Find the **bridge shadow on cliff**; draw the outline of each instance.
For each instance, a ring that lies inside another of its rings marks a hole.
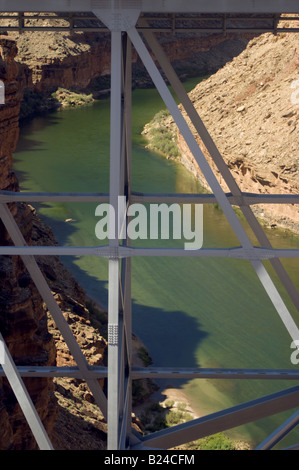
[[[200,322],[183,311],[178,309],[159,308],[141,303],[134,298],[134,283],[133,281],[132,316],[132,322],[133,332],[145,347],[152,361],[152,366],[161,367],[175,367],[182,368],[189,367],[194,368],[199,366],[196,354],[200,344],[207,337],[207,333],[202,329]],[[61,261],[83,288],[88,298],[92,299],[107,311],[108,307],[108,260],[94,257],[88,257],[95,272],[97,265],[105,277],[100,279],[81,268],[77,262],[79,258],[65,257],[60,257]],[[77,230],[74,225],[55,221],[55,233],[59,235],[59,245],[64,245],[73,232]],[[141,281],[151,299],[155,299],[156,294],[163,297],[163,293],[156,291],[157,287],[152,288],[148,278],[145,273],[145,278]],[[175,379],[173,383],[163,379],[158,381],[159,387],[170,386],[178,389],[188,381]],[[53,226],[53,219],[42,216],[43,221],[48,225]],[[133,258],[132,262],[133,270],[135,261]],[[175,291],[173,295],[175,301]]]
[[[165,308],[160,308],[142,304],[132,297],[132,323],[133,335],[138,338],[137,343],[138,350],[137,355],[141,354],[137,364],[132,365],[139,365],[144,356],[144,347],[150,359],[150,367],[197,368],[201,366],[198,362],[197,353],[201,342],[207,338],[208,333],[203,330],[199,321],[181,310],[172,310]],[[137,416],[142,417],[155,402],[160,411],[162,408],[157,404],[168,398],[165,394],[166,389],[182,390],[182,403],[184,399],[184,387],[190,383],[190,379],[171,378],[167,379],[150,379],[136,380],[133,383],[133,410]],[[71,272],[90,298],[100,305],[107,311],[108,307],[108,282],[100,280],[84,271],[70,258],[65,258],[61,260],[67,269]],[[108,265],[107,260],[98,260],[98,262],[107,262],[107,276],[108,274]],[[107,392],[106,383],[103,390]],[[148,280],[144,278],[145,286]],[[167,414],[167,410],[161,414]],[[156,411],[152,416],[156,416]],[[144,397],[145,401],[141,398],[138,397]]]
[[[154,366],[173,367],[198,367],[195,350],[207,335],[202,329],[199,321],[181,310],[162,308],[141,303],[134,298],[134,281],[133,279],[132,294],[132,303],[133,333],[137,335],[147,348],[152,359]],[[77,263],[78,257],[61,256],[61,261],[83,288],[87,296],[92,299],[106,310],[108,309],[108,260],[95,257],[86,257],[93,263],[92,267],[95,272],[98,265],[102,274],[102,280],[81,268]],[[43,222],[51,227],[55,224],[54,232],[59,245],[64,246],[69,238],[77,229],[74,225],[54,220],[42,215]],[[163,299],[164,294],[157,285],[152,286],[148,281],[152,274],[145,271],[144,279],[139,279],[151,299]],[[132,269],[134,270],[135,259],[132,259]],[[175,305],[175,291],[172,295]],[[188,304],[188,298],[185,303]]]

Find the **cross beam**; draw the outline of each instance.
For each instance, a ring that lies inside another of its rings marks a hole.
[[[264,418],[299,406],[299,385],[292,388],[272,394],[266,396],[258,399],[247,402],[183,424],[175,426],[166,430],[159,431],[149,436],[145,436],[142,440],[142,446],[166,449],[220,432],[240,426],[256,420]],[[137,450],[141,446],[136,446]]]
[[[174,30],[180,20],[179,14],[197,13],[201,15],[214,13],[222,19],[226,32],[227,20],[231,20],[234,13],[248,15],[258,15],[262,21],[274,20],[271,26],[275,30],[280,13],[299,13],[298,1],[264,0],[258,2],[251,0],[212,0],[208,2],[196,0],[89,0],[55,0],[51,2],[28,0],[26,4],[26,12],[92,12],[111,33],[111,125],[110,148],[110,194],[75,194],[71,193],[43,194],[34,193],[13,195],[6,192],[0,193],[0,216],[15,246],[0,248],[0,254],[20,255],[77,362],[77,368],[70,370],[58,369],[28,370],[16,368],[10,359],[13,370],[3,365],[0,375],[6,375],[11,381],[14,392],[19,391],[12,379],[17,376],[17,382],[21,385],[21,375],[28,376],[76,376],[86,380],[99,406],[108,420],[108,449],[166,448],[286,410],[299,405],[299,391],[297,387],[248,402],[186,424],[142,438],[132,431],[131,415],[132,407],[131,386],[132,380],[146,376],[180,378],[184,377],[213,378],[257,378],[297,380],[298,374],[292,371],[228,370],[175,370],[159,368],[145,371],[132,367],[131,338],[132,334],[131,315],[131,256],[223,256],[249,259],[292,339],[299,339],[298,327],[291,315],[262,263],[262,259],[271,259],[282,281],[286,281],[286,276],[279,263],[279,256],[298,256],[298,250],[274,250],[261,230],[250,208],[251,204],[263,202],[287,203],[298,203],[298,195],[255,195],[242,193],[236,184],[211,138],[189,102],[170,64],[165,60],[160,47],[150,31],[155,28],[145,22],[145,13],[153,13],[153,17],[147,16],[146,21],[156,21],[155,13],[166,13],[172,19]],[[131,42],[135,48],[172,115],[212,190],[213,195],[164,195],[166,200],[218,201],[242,246],[223,250],[200,250],[190,253],[174,249],[133,249],[127,238],[122,242],[111,237],[107,247],[27,247],[6,203],[19,200],[32,201],[109,201],[118,217],[117,197],[125,195],[129,203],[138,200],[162,200],[163,195],[132,193],[131,185]],[[62,314],[37,265],[34,257],[39,254],[90,254],[109,258],[108,361],[108,368],[93,369],[89,366],[63,318]],[[224,193],[183,117],[140,35],[141,29],[158,62],[173,85],[198,133],[205,143],[232,193]],[[240,205],[247,220],[261,243],[261,247],[254,247],[232,208],[232,204]],[[20,0],[0,0],[0,11],[23,13],[24,2]],[[31,425],[32,431],[41,442],[40,447],[49,445],[41,424],[36,421]],[[108,395],[106,399],[97,381],[99,377],[108,377]],[[29,408],[28,423],[31,416],[37,415],[24,390],[19,400],[27,400]],[[288,279],[285,285],[295,304],[298,295]],[[18,27],[23,29],[26,14],[20,14]],[[297,421],[297,414],[292,423],[283,425],[284,433]],[[281,431],[276,431],[275,442],[279,437]]]
[[[283,20],[288,23],[288,27],[284,27],[280,22],[281,16],[276,13],[257,15],[224,13],[210,14],[209,15],[201,13],[188,15],[187,14],[167,13],[162,15],[141,13],[140,18],[145,18],[149,24],[145,26],[139,20],[136,27],[140,32],[179,33],[185,32],[202,33],[221,33],[225,34],[234,33],[251,33],[260,34],[265,32],[282,33],[290,33],[299,32],[299,28],[296,25],[297,17],[291,14],[284,15]],[[11,13],[7,12],[0,13],[0,31],[17,31],[21,33],[28,31],[57,31],[74,33],[83,31],[88,32],[106,33],[110,31],[92,12],[79,14],[69,13],[45,13],[39,14],[24,11]]]
[[[44,0],[26,0],[26,9],[24,9],[24,0],[0,0],[0,11],[9,12],[21,12],[25,10],[29,12],[90,12],[96,10],[102,10],[102,11],[114,9],[121,10],[129,10],[136,9],[141,12],[152,13],[194,13],[198,12],[203,13],[258,13],[262,14],[269,13],[298,13],[298,4],[297,0],[262,0],[258,1],[254,0],[209,0],[208,2],[204,0],[103,0],[51,0],[51,2]]]

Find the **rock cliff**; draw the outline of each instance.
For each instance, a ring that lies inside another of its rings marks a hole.
[[[55,106],[51,94],[59,88],[80,92],[92,93],[95,99],[99,97],[110,88],[110,34],[98,33],[77,32],[72,34],[65,32],[44,31],[26,32],[21,34],[10,33],[10,37],[16,41],[18,52],[16,59],[20,67],[20,74],[19,79],[23,90],[22,117],[26,117],[33,111]],[[246,34],[238,36],[230,34],[226,36],[219,34],[204,35],[199,38],[196,34],[180,35],[159,35],[164,48],[179,74],[183,76],[198,76],[214,73],[222,66],[245,48],[250,36]],[[133,49],[133,86],[144,87],[152,87],[152,83],[141,62]]]
[[[250,41],[244,51],[207,79],[198,84],[189,96],[239,185],[243,191],[270,194],[276,193],[299,194],[299,160],[298,156],[299,118],[298,91],[299,85],[299,42],[296,34],[280,34],[276,36],[270,33],[266,33]],[[283,227],[299,233],[299,211],[297,205],[259,205],[254,207],[255,213],[269,225]],[[206,189],[210,189],[172,118],[169,116],[154,125],[165,129],[170,137],[177,142],[181,162],[199,179]],[[229,192],[227,187],[200,138],[196,136],[198,142],[224,190]],[[145,127],[144,133],[150,140],[152,124]]]
[[[72,36],[61,33],[43,33],[38,32],[12,36],[14,40],[3,37],[0,42],[0,79],[4,81],[6,89],[6,104],[0,108],[0,189],[18,191],[18,183],[12,169],[13,152],[18,140],[20,103],[24,98],[24,90],[47,96],[60,87],[79,90],[88,90],[93,81],[109,75],[110,65],[110,42],[108,36],[89,35],[81,33]],[[0,329],[17,364],[54,365],[73,365],[73,360],[52,319],[19,257],[2,257],[0,259]],[[228,72],[220,72],[195,89],[191,98],[196,102],[198,96],[207,101],[199,102],[200,107],[206,106],[205,118],[211,121],[215,139],[219,128],[215,125],[230,114],[230,106],[234,109],[239,125],[242,117],[248,116],[248,103],[243,104],[244,97],[254,95],[252,89],[266,92],[271,83],[270,67],[262,77],[256,77],[252,84],[239,79],[238,99],[230,81],[234,76],[236,62],[229,62],[245,48],[249,38],[224,37],[220,35],[215,35],[198,40],[193,37],[182,40],[177,38],[163,39],[163,45],[179,73],[192,75],[213,73],[228,62]],[[26,384],[56,449],[101,449],[105,447],[106,429],[101,415],[95,406],[91,394],[83,382],[70,379],[27,379]],[[87,309],[85,293],[56,257],[39,257],[38,262],[64,315],[91,364],[102,364],[105,359],[106,341],[101,335],[103,323],[97,322]],[[0,438],[0,449],[35,449],[35,443],[5,379],[0,378],[0,416],[2,427]],[[13,204],[10,208],[28,244],[55,244],[53,234],[40,220],[33,208],[25,204]],[[250,158],[239,163],[241,152],[234,153],[224,147],[224,156],[229,156],[229,163],[235,172],[248,177],[250,184],[256,167]],[[149,84],[140,64],[135,56],[136,83]],[[283,124],[287,118],[287,130],[293,134],[296,130],[296,114],[288,117],[281,116]],[[180,134],[178,138],[181,150],[192,170],[196,172],[192,158],[185,149]],[[0,244],[10,244],[10,240],[1,222],[0,227]],[[228,126],[224,119],[225,126],[221,130],[224,142],[230,143],[230,137],[224,133]],[[295,65],[294,56],[288,55],[289,60],[283,63],[291,69]],[[238,64],[249,60],[246,54],[255,45],[253,41]],[[294,171],[287,168],[276,174],[292,176]],[[255,148],[255,138],[247,143],[246,150]],[[220,93],[218,87],[222,82],[228,86]],[[212,96],[221,96],[214,102],[209,102]],[[106,81],[102,87],[109,86],[109,76]],[[167,125],[174,127],[170,119]],[[244,79],[248,75],[244,69]],[[241,94],[240,86],[245,87]],[[219,113],[219,118],[212,119]]]
[[[0,329],[17,364],[21,365],[26,363],[40,365],[54,364],[55,359],[55,345],[48,333],[46,316],[43,312],[42,302],[20,259],[16,257],[7,257],[1,256],[0,269],[0,283],[1,287],[0,302]],[[18,191],[18,184],[12,169],[12,155],[18,139],[18,122],[21,96],[17,80],[18,68],[14,60],[17,50],[15,43],[3,38],[0,42],[0,54],[1,80],[5,83],[6,95],[6,104],[1,106],[0,115],[0,162],[1,168],[0,189]],[[24,420],[21,412],[7,383],[6,379],[0,379],[0,408],[1,422],[0,449],[13,449],[34,448],[35,444]],[[54,389],[52,384],[46,379],[26,379],[26,385],[40,415],[47,423],[47,429],[50,433],[53,425]],[[32,231],[32,222],[30,208],[23,205],[11,205],[10,209],[21,227],[25,239],[29,244]],[[2,246],[11,242],[1,221],[0,230],[0,238]]]
[[[16,257],[0,256],[0,330],[17,365],[36,365],[40,366],[53,365],[74,365],[73,360],[45,305],[20,258]],[[94,432],[98,438],[91,442],[96,449],[103,448],[105,440],[105,425],[102,417],[98,410],[93,410],[94,424],[87,420],[86,405],[92,406],[92,399],[88,398],[90,393],[85,385],[74,380],[30,379],[26,378],[24,382],[40,416],[56,448],[85,448]],[[53,294],[90,364],[103,364],[106,342],[96,327],[91,324],[89,312],[86,307],[85,293],[56,257],[38,257],[38,263],[51,288]],[[12,170],[12,155],[18,141],[20,103],[22,96],[22,89],[18,80],[20,70],[15,60],[17,49],[15,42],[8,39],[0,39],[0,79],[4,82],[6,91],[5,102],[0,109],[0,190],[19,191],[18,182]],[[6,378],[0,378],[0,417],[1,423],[0,450],[13,450],[36,449],[36,443],[11,390]],[[41,244],[54,245],[55,241],[50,229],[43,224],[32,207],[25,204],[10,204],[10,209],[28,244]],[[0,226],[0,244],[5,245],[12,243],[1,221]],[[80,410],[79,416],[67,404],[73,401],[75,395],[79,404],[75,410]],[[71,439],[77,432],[77,441]],[[78,426],[82,428],[82,433],[78,433]]]

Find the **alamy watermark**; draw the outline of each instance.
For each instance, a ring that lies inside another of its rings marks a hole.
[[[291,100],[292,104],[299,104],[299,79],[295,80],[292,81],[290,89],[294,89],[294,90],[291,95]]]
[[[203,247],[203,206],[200,204],[182,204],[174,203],[170,205],[165,203],[144,205],[140,203],[135,203],[127,206],[126,196],[119,196],[116,211],[112,205],[105,203],[98,205],[95,211],[95,215],[100,218],[95,227],[95,235],[99,240],[112,239],[117,239],[144,240],[184,240],[184,250],[197,250]]]
[[[0,105],[3,104],[5,104],[5,86],[2,80],[0,80]]]

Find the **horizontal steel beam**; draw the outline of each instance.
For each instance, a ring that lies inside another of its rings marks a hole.
[[[164,378],[173,379],[225,379],[279,380],[299,380],[299,370],[291,369],[248,369],[242,368],[236,369],[214,368],[192,368],[142,367],[131,367],[131,378],[135,380],[147,378],[158,379]],[[89,370],[83,374],[78,367],[31,366],[17,366],[18,373],[22,377],[50,377],[52,378],[57,377],[78,378],[85,379],[87,376],[93,379],[99,379],[106,378],[108,374],[108,368],[103,366],[90,366]],[[0,378],[5,375],[3,370],[0,366]]]
[[[248,248],[241,248],[237,247],[227,248],[203,248],[196,250],[186,250],[182,248],[137,248],[124,246],[116,247],[106,246],[84,247],[40,246],[4,246],[0,247],[0,255],[21,256],[97,256],[110,259],[118,259],[135,256],[168,257],[204,257],[227,258],[251,260],[263,260],[275,258],[299,258],[299,249],[271,249],[258,247]]]
[[[120,0],[117,3],[119,9],[136,9],[142,12],[163,13],[198,13],[269,13],[295,13],[299,12],[298,0],[262,0],[258,1],[252,0],[210,0],[208,1],[202,0]],[[26,11],[31,12],[90,12],[96,9],[111,10],[116,2],[113,0],[51,0],[51,2],[44,0],[26,0]],[[9,12],[20,12],[24,11],[24,0],[0,0],[0,11]]]
[[[34,192],[22,192],[4,191],[0,191],[0,203],[23,202],[103,202],[105,203],[109,202],[109,193],[78,193],[68,192],[64,193],[56,192],[58,193]]]
[[[285,411],[292,409],[299,406],[299,385],[292,388],[278,392],[220,411],[162,431],[158,431],[148,436],[144,436],[142,440],[142,445],[132,448],[138,450],[143,446],[156,448],[167,449],[211,435],[224,431]]]
[[[149,27],[147,28],[137,27],[136,29],[140,32],[149,30],[156,33],[180,33],[184,32],[211,33],[218,33],[225,32],[226,34],[233,33],[251,33],[260,34],[268,32],[277,33],[299,33],[299,28],[277,28],[273,27],[257,28],[244,27],[244,28],[237,27],[233,28],[226,28],[224,29],[219,27],[209,28],[198,27],[194,26],[195,27],[178,27],[174,28],[168,27],[157,27],[153,28]],[[66,32],[68,31],[73,32],[80,31],[91,32],[106,33],[110,30],[102,26],[95,27],[75,26],[77,27],[66,26],[25,26],[21,27],[17,26],[0,26],[0,32],[13,31],[17,31],[21,32],[28,31],[55,31]]]
[[[131,193],[131,202],[134,203],[140,202],[159,203],[163,202],[168,203],[199,203],[203,204],[208,203],[216,203],[218,202],[214,194],[197,194],[177,193],[173,194],[167,193],[150,193],[134,192]],[[299,204],[299,194],[263,194],[247,193],[243,192],[240,196],[235,196],[230,193],[226,193],[226,196],[232,205],[242,206],[244,205],[267,204]]]
[[[196,16],[193,14],[186,14],[182,15],[178,14],[167,13],[156,15],[145,14],[147,15],[140,14],[145,17],[147,21],[160,21],[171,20],[184,21],[188,20],[197,21],[212,21],[216,20],[221,21],[224,19],[228,21],[269,21],[280,17],[276,13],[264,14],[260,16],[254,16],[250,13],[244,16],[240,16],[239,14],[231,14],[227,13],[223,14],[219,13],[209,16],[208,16],[199,12]],[[27,11],[20,12],[16,12],[8,14],[0,13],[1,18],[6,19],[13,19],[17,20],[22,19],[36,19],[41,20],[45,19],[49,20],[53,20],[53,12],[43,12],[35,14]],[[98,17],[92,14],[86,13],[79,15],[70,12],[66,14],[59,13],[59,17],[54,19],[69,21],[69,20],[76,21],[84,21],[89,20],[99,21]],[[288,15],[284,17],[292,21],[296,21],[299,19],[295,16]]]
[[[185,379],[243,379],[272,380],[299,380],[299,370],[287,369],[234,369],[192,368],[186,368],[182,369],[174,368],[163,368],[155,367],[157,368],[148,367],[144,368],[132,367],[132,379],[152,378]]]
[[[249,15],[241,16],[237,14],[222,13],[208,16],[204,14],[181,15],[174,13],[161,14],[155,16],[143,15],[147,21],[152,21],[153,23],[149,25],[142,25],[138,24],[136,27],[139,32],[171,32],[172,34],[182,32],[215,33],[245,33],[252,32],[256,34],[260,34],[265,32],[280,33],[284,32],[291,33],[298,32],[299,28],[294,23],[293,27],[289,24],[288,28],[279,27],[280,14],[275,13],[258,16]],[[53,20],[53,14],[42,13],[38,14],[32,14],[29,12],[15,12],[9,15],[6,13],[0,14],[0,20],[10,20],[5,24],[1,24],[0,31],[17,31],[21,32],[28,31],[64,31],[107,32],[108,28],[94,14],[93,16],[86,14],[79,16],[71,12],[63,14],[59,13],[55,16],[55,24],[44,23],[45,20]],[[297,21],[296,17],[288,15],[283,19],[288,22]],[[38,20],[38,24],[32,24],[32,20]]]
[[[208,16],[205,14],[198,13],[198,16],[191,15],[169,14],[159,15],[159,17],[148,14],[143,16],[147,21],[151,20],[155,20],[174,19],[180,21],[185,21],[187,17],[187,19],[193,19],[203,21],[209,21],[216,20],[221,21],[224,19],[228,21],[268,21],[278,17],[279,19],[279,15],[275,14],[270,14],[258,16],[253,16],[252,14],[245,16],[239,16],[238,14],[234,14],[230,15],[229,13],[223,14],[216,14],[213,16]],[[296,21],[299,19],[295,16],[287,15],[288,20]]]
[[[109,193],[78,193],[68,192],[64,193],[60,192],[55,193],[27,192],[0,191],[0,203],[21,202],[101,202],[105,203],[109,202]],[[180,203],[218,203],[214,194],[166,193],[145,193],[132,191],[130,199],[131,203],[149,202],[164,203],[171,203],[175,202]],[[226,196],[232,205],[242,206],[243,205],[266,204],[299,204],[299,194],[266,194],[248,193],[244,192],[239,196],[235,196],[230,193],[226,193]]]
[[[65,367],[43,366],[17,366],[18,373],[22,377],[29,377],[33,378],[42,377],[40,378],[46,377],[51,378],[58,377],[75,378],[80,379],[84,379],[88,377],[92,379],[99,379],[106,378],[108,373],[106,367],[94,366],[90,367],[88,371],[84,371],[84,375],[78,367]],[[5,375],[3,370],[0,366],[0,377],[3,377]]]
[[[52,26],[26,26],[22,27],[12,26],[0,26],[0,31],[3,32],[16,31],[20,32],[29,31],[33,32],[36,31],[43,31],[47,32],[51,31],[66,32],[76,32],[76,31],[80,32],[84,31],[85,32],[89,32],[106,33],[110,30],[104,27],[79,27],[73,28],[69,26],[62,27]],[[288,32],[297,32],[296,30]],[[246,32],[248,31],[243,31]]]

